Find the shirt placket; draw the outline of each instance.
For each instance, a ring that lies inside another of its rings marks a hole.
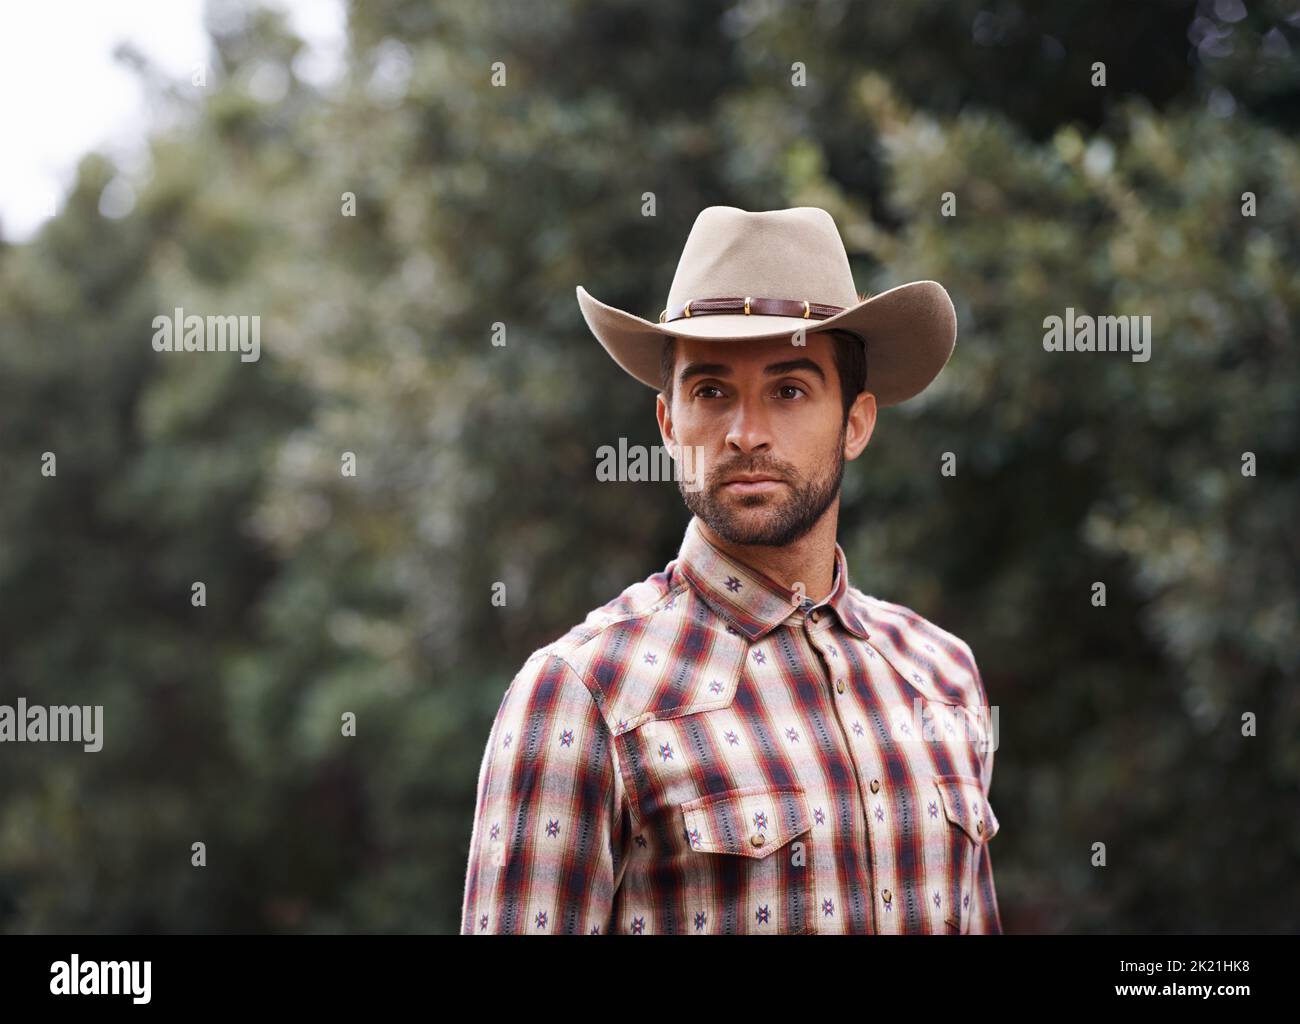
[[[853,768],[867,846],[867,869],[869,885],[870,928],[873,935],[897,931],[888,924],[894,919],[880,914],[878,901],[892,901],[893,880],[878,875],[879,865],[892,863],[891,857],[881,856],[891,849],[887,815],[884,821],[875,821],[870,814],[874,799],[883,803],[881,772],[864,763],[859,754],[862,745],[854,741],[852,720],[862,718],[863,710],[854,697],[854,688],[850,685],[848,660],[838,652],[833,635],[835,614],[824,607],[808,611],[804,620],[805,635],[822,661],[829,684],[836,720]],[[862,730],[869,749],[876,750],[874,731],[868,726]],[[878,766],[882,761],[876,756],[875,762]]]

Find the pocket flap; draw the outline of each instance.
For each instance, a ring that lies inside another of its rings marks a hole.
[[[950,822],[962,828],[976,844],[986,842],[998,833],[998,822],[990,804],[985,797],[980,779],[972,776],[954,775],[935,775],[934,782],[939,790],[946,815]]]
[[[709,853],[722,853],[762,859],[810,828],[804,791],[797,787],[770,787],[756,786],[710,794],[681,804],[687,841],[693,850]]]

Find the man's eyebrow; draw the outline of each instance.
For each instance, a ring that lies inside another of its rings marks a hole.
[[[814,361],[805,357],[768,364],[764,371],[767,376],[783,375],[800,369],[815,373],[822,383],[826,383],[826,377],[821,367]],[[678,378],[679,385],[685,384],[687,380],[693,377],[714,375],[725,376],[733,372],[730,364],[697,362],[688,364],[681,371]]]
[[[814,361],[805,357],[769,364],[765,369],[765,374],[770,376],[787,374],[800,369],[806,370],[816,374],[823,384],[826,383],[826,377],[821,367]]]
[[[717,363],[705,363],[697,362],[687,364],[682,370],[678,378],[678,383],[683,384],[692,377],[713,375],[724,376],[730,373],[732,369],[729,364]]]

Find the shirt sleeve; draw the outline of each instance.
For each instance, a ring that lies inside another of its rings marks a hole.
[[[609,930],[616,887],[621,877],[628,832],[624,826],[626,801],[612,736],[589,690],[564,658],[549,653],[528,662],[508,687],[492,727],[479,772],[461,922],[461,934],[603,934]]]
[[[979,859],[975,869],[975,889],[969,930],[969,934],[1003,934],[996,894],[990,852],[991,839],[979,844]],[[988,734],[989,742],[983,754],[981,766],[981,781],[986,802],[991,806],[990,793],[996,736],[995,719],[989,707],[987,695],[977,666],[975,672],[981,701],[987,715]],[[972,655],[971,664],[976,665]]]

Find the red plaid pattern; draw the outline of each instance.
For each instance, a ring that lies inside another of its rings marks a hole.
[[[461,923],[462,933],[1002,933],[988,845],[999,825],[988,799],[997,730],[969,645],[906,608],[868,596],[849,586],[844,550],[836,546],[835,587],[823,602],[797,601],[775,582],[729,559],[707,542],[693,518],[676,559],[531,656],[507,689],[491,731],[479,773]]]

